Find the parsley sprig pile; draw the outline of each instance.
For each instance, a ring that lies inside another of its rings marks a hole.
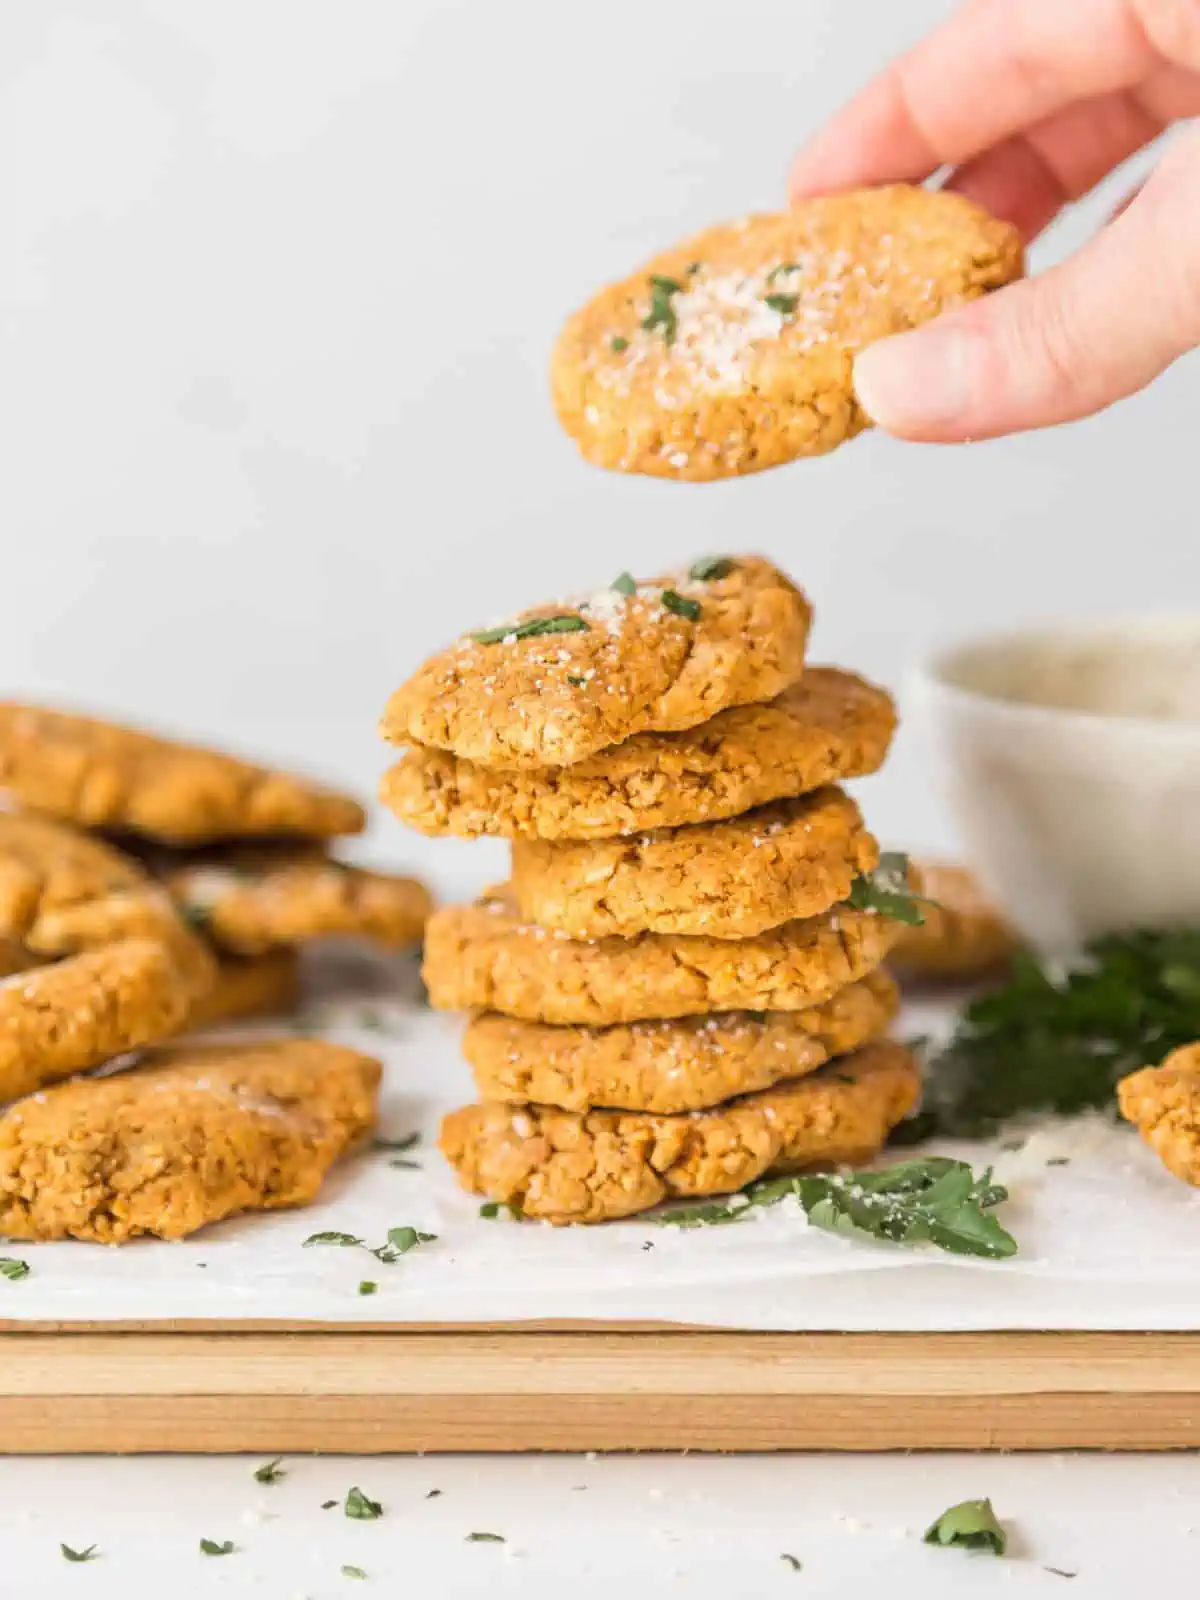
[[[1006,1188],[992,1181],[990,1168],[977,1178],[967,1163],[943,1157],[928,1157],[907,1161],[880,1171],[808,1176],[789,1176],[764,1180],[725,1201],[709,1202],[665,1212],[658,1220],[662,1225],[690,1228],[743,1222],[758,1208],[772,1206],[794,1195],[815,1227],[907,1246],[928,1243],[949,1253],[1002,1259],[1016,1254],[1017,1244],[991,1212],[1008,1197]]]
[[[1073,1113],[1112,1106],[1118,1079],[1200,1037],[1200,929],[1108,935],[1087,946],[1080,964],[1058,973],[1024,952],[1016,957],[1009,981],[966,1007],[950,1044],[933,1061],[922,1131],[960,1137],[983,1137],[1011,1118],[1034,1112]]]

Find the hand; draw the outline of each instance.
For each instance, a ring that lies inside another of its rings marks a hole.
[[[925,180],[944,163],[954,167],[948,185],[1034,237],[1068,204],[1176,121],[1200,113],[1200,0],[971,0],[958,14],[890,67],[831,121],[799,154],[791,175],[792,200],[862,185]],[[946,442],[993,436],[1086,416],[1139,389],[1200,341],[1200,132],[1192,130],[1173,141],[1155,173],[1100,233],[1063,264],[940,318],[928,327],[871,345],[855,362],[855,384],[863,406],[880,426],[903,437]]]

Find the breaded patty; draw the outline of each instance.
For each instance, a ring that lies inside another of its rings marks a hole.
[[[143,1065],[106,1078],[77,1080],[11,1107],[0,1119],[0,1231],[14,1239],[75,1239],[111,1244],[148,1234],[175,1240],[238,1212],[301,1205],[314,1199],[332,1162],[374,1126],[380,1064],[357,1052],[318,1040],[283,1039],[240,1045],[181,1046],[154,1052]]]
[[[914,1058],[898,1044],[875,1044],[811,1075],[704,1112],[675,1116],[599,1111],[579,1113],[493,1102],[456,1109],[444,1118],[439,1144],[466,1189],[518,1208],[526,1216],[559,1224],[601,1222],[646,1210],[667,1198],[731,1193],[771,1171],[782,1172],[863,1162],[875,1155],[894,1126],[916,1106],[920,1091],[920,1073]]]
[[[537,607],[495,627],[466,636],[425,663],[390,699],[380,728],[392,743],[426,745],[491,768],[522,769],[572,765],[644,731],[666,732],[694,727],[732,706],[772,699],[795,682],[801,673],[810,620],[810,606],[795,585],[766,560],[740,555],[639,583],[619,577],[612,586],[588,596]]]

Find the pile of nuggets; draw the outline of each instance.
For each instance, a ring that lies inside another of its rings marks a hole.
[[[855,902],[855,887],[876,870],[881,852],[842,782],[874,772],[885,759],[896,721],[890,696],[851,672],[804,662],[812,612],[802,592],[765,559],[713,558],[643,583],[626,574],[590,597],[537,608],[461,640],[427,662],[390,700],[383,734],[408,750],[384,780],[383,801],[425,834],[498,835],[512,840],[511,880],[474,904],[437,911],[427,928],[424,977],[434,1006],[472,1012],[463,1044],[482,1099],[445,1118],[440,1146],[467,1189],[551,1223],[596,1222],[637,1213],[667,1198],[731,1193],[767,1173],[869,1160],[920,1097],[920,1070],[911,1053],[885,1036],[897,1006],[897,986],[881,967],[902,933],[901,923]]]
[[[47,708],[5,703],[0,713],[0,975],[0,1156],[0,1232],[13,1240],[76,1238],[115,1244],[145,1233],[175,1239],[238,1211],[302,1204],[315,1196],[331,1164],[374,1125],[380,1065],[371,1058],[328,1042],[292,1036],[233,1043],[172,1043],[178,1036],[215,1023],[288,1011],[297,999],[299,950],[325,934],[357,935],[390,947],[419,939],[430,907],[421,883],[345,865],[330,853],[330,840],[362,830],[366,814],[355,799],[296,776],[136,730]]]

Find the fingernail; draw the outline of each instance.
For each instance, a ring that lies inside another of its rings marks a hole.
[[[909,438],[961,437],[968,420],[973,388],[972,375],[975,341],[967,331],[950,326],[932,326],[889,337],[864,349],[855,360],[853,376],[857,397],[871,419],[885,431]]]

